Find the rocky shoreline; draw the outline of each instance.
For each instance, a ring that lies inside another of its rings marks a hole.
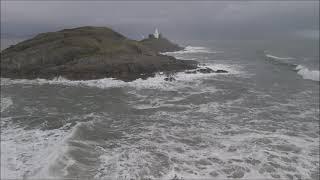
[[[143,79],[154,76],[158,72],[165,72],[169,74],[188,70],[192,73],[214,73],[213,69],[199,70],[197,61],[183,60],[179,60],[167,55],[161,55],[160,52],[175,51],[184,49],[171,42],[162,36],[156,37],[151,34],[148,38],[140,41],[131,40],[109,28],[103,27],[88,27],[90,26],[71,29],[67,29],[56,32],[52,32],[40,34],[33,38],[9,47],[1,52],[1,77],[16,79],[32,79],[39,78],[52,79],[59,76],[72,80],[85,80],[105,78],[114,78],[125,81],[132,81],[139,78]]]

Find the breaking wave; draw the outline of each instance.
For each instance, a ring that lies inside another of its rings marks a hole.
[[[184,47],[186,48],[180,51],[171,52],[167,52],[161,54],[168,55],[185,54],[198,53],[223,53],[223,51],[214,51],[208,48],[204,47],[186,46],[188,47]]]
[[[291,66],[296,67],[298,65],[293,63],[291,63],[293,62],[289,60],[293,60],[296,58],[288,57],[279,57],[269,54],[264,54],[265,58],[272,63],[282,65]]]
[[[307,79],[315,81],[319,81],[320,76],[319,71],[320,70],[311,70],[304,66],[300,65],[296,66],[295,70],[297,70],[297,73],[300,75],[305,79]]]
[[[290,61],[290,60],[294,60],[296,58],[288,57],[279,57],[269,54],[265,54],[265,58],[266,57],[274,63],[276,64],[288,66],[294,68],[292,69],[298,72],[296,73],[304,78],[302,79],[306,79],[315,81],[319,81],[319,75],[320,77],[319,70],[311,70],[305,66],[303,65],[296,64]]]

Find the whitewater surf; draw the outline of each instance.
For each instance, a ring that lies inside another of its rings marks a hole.
[[[194,59],[215,70],[224,68],[229,73],[221,74],[189,74],[182,72],[175,74],[176,81],[164,81],[165,75],[161,73],[145,80],[140,79],[130,82],[126,82],[110,78],[82,81],[73,81],[60,77],[51,80],[39,79],[30,80],[22,79],[1,79],[1,179],[10,178],[38,179],[51,178],[57,179],[78,177],[92,179],[199,179],[225,179],[232,178],[255,179],[277,179],[282,178],[317,179],[319,160],[319,84],[313,80],[318,76],[316,72],[301,66],[290,66],[298,62],[298,58],[292,59],[267,57],[282,61],[293,61],[291,65],[275,64],[254,53],[256,46],[244,48],[245,43],[232,42],[230,45],[216,49],[222,42],[208,46],[190,46],[183,50],[170,54],[182,59]]]

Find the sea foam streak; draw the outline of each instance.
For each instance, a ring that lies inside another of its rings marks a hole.
[[[278,57],[270,54],[266,54],[265,56],[273,59],[282,60],[288,60],[293,59],[295,58],[289,57]]]

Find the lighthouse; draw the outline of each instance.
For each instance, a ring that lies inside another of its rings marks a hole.
[[[160,34],[159,33],[157,28],[156,27],[154,34],[153,34],[155,38],[157,38],[158,39]]]

